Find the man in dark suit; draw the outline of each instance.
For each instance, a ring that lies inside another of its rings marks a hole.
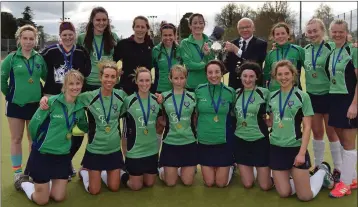
[[[230,73],[229,78],[229,86],[235,88],[233,89],[241,88],[242,84],[240,78],[237,73],[236,68],[246,61],[250,60],[257,63],[262,67],[266,56],[267,48],[267,42],[252,35],[255,30],[254,24],[252,20],[248,18],[243,18],[238,21],[237,27],[240,37],[236,39],[231,42],[226,42],[225,48],[228,53],[225,61],[225,65],[227,69]],[[263,84],[262,76],[258,81],[258,85],[262,86]]]

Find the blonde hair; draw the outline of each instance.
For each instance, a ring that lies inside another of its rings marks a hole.
[[[145,67],[138,67],[131,76],[133,76],[133,80],[136,84],[137,83],[137,79],[140,73],[144,73],[146,72],[150,74],[150,77],[152,81],[152,76],[150,70]]]
[[[63,92],[61,93],[65,93],[66,89],[67,89],[67,85],[72,81],[76,81],[76,80],[80,81],[83,86],[84,78],[84,77],[78,70],[72,69],[71,70],[67,72],[64,78],[64,80],[61,91]]]
[[[309,20],[306,25],[306,29],[305,33],[307,33],[307,26],[311,24],[317,23],[322,31],[323,31],[324,34],[323,39],[327,40],[328,39],[326,33],[327,35],[327,30],[325,25],[323,21],[321,19],[317,18],[313,18]]]
[[[23,32],[26,31],[32,31],[34,33],[35,37],[35,46],[37,46],[38,42],[38,32],[36,28],[34,26],[30,25],[26,24],[28,25],[21,26],[23,27],[18,28],[15,34],[16,42],[17,40],[17,45],[21,44],[20,43],[20,40]]]
[[[184,74],[185,78],[187,78],[188,73],[186,68],[184,66],[180,65],[174,65],[171,69],[169,73],[169,79],[172,79],[173,74],[174,70],[176,72],[180,72]]]
[[[344,29],[345,29],[347,33],[349,31],[348,27],[348,23],[344,20],[342,19],[337,19],[333,20],[330,24],[329,29],[331,32],[332,26],[336,24],[337,25],[344,25]]]
[[[109,60],[104,60],[100,62],[99,63],[99,74],[100,78],[101,78],[104,72],[104,69],[108,68],[113,69],[117,72],[116,73],[118,78],[121,73],[121,68],[118,68],[118,64],[117,66],[116,62]]]
[[[285,67],[286,66],[291,72],[293,76],[293,82],[294,84],[297,83],[298,73],[296,67],[290,62],[292,61],[286,60],[282,60],[275,63],[274,69],[271,72],[271,77],[276,80],[276,77],[278,68],[283,67]]]

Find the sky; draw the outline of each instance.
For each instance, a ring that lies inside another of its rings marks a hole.
[[[103,6],[108,12],[113,25],[118,36],[128,37],[133,33],[132,26],[132,21],[134,17],[138,15],[149,16],[156,16],[156,18],[149,19],[150,23],[157,22],[164,20],[178,25],[181,17],[187,12],[202,13],[207,23],[204,32],[210,35],[215,24],[214,20],[215,14],[219,14],[223,7],[229,3],[228,1],[214,2],[82,2],[67,2],[64,3],[65,17],[70,19],[76,27],[82,22],[87,22],[92,8],[96,6]],[[62,18],[62,2],[15,2],[3,1],[1,4],[1,11],[11,12],[16,18],[21,17],[25,6],[30,6],[34,14],[34,22],[39,25],[43,25],[46,34],[57,35],[60,18]],[[344,2],[323,2],[333,8],[333,13],[337,15],[357,9],[357,1],[353,2]],[[315,8],[316,10],[321,2],[302,2],[302,23],[303,25],[313,16]],[[289,2],[289,7],[296,15],[298,23],[300,2]],[[240,4],[244,4],[256,10],[256,9],[264,4],[264,2],[242,2],[234,2]]]

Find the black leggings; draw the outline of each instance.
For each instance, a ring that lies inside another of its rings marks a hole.
[[[73,159],[73,158],[77,152],[80,148],[84,138],[84,136],[72,136],[72,144],[70,149],[71,159]]]

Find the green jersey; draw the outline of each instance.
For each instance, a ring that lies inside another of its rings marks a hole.
[[[314,115],[310,99],[307,93],[302,92],[301,90],[296,87],[294,87],[291,92],[280,92],[280,90],[273,92],[271,92],[269,105],[271,113],[273,114],[273,120],[272,131],[270,139],[270,143],[277,146],[284,147],[297,147],[301,146],[302,133],[301,128],[303,117],[310,116]],[[280,99],[281,101],[281,109],[283,109],[283,116],[281,120],[280,112]],[[287,101],[286,108],[284,106]]]
[[[120,150],[120,141],[119,120],[120,116],[124,113],[124,101],[127,95],[123,90],[113,89],[112,96],[103,96],[100,92],[101,88],[100,88],[93,91],[91,91],[80,94],[79,99],[82,103],[88,107],[89,112],[94,118],[96,126],[94,137],[90,137],[86,149],[90,152],[96,154],[109,154]]]
[[[71,146],[71,137],[68,138],[67,136],[72,133],[72,129],[76,124],[82,131],[87,132],[88,130],[88,125],[85,113],[84,106],[81,102],[77,101],[72,104],[67,103],[63,94],[62,93],[57,95],[51,96],[48,101],[49,109],[47,110],[42,110],[39,108],[33,116],[29,124],[29,129],[31,137],[33,141],[32,149],[40,151],[41,153],[45,153],[59,155],[69,154]]]
[[[236,99],[235,106],[234,110],[237,122],[236,126],[235,135],[240,138],[247,141],[254,141],[268,136],[268,128],[264,120],[267,113],[268,103],[270,93],[267,89],[258,87],[254,90],[249,90],[237,89],[236,94]]]
[[[235,98],[235,93],[234,89],[223,84],[215,85],[208,83],[199,85],[195,92],[197,103],[198,120],[197,123],[197,136],[199,143],[211,145],[220,144],[226,143],[227,136],[230,132],[231,122],[230,118],[231,118],[230,112]],[[217,113],[216,110],[216,106],[217,108]]]
[[[265,60],[264,69],[264,82],[269,81],[269,90],[272,91],[278,90],[281,87],[275,79],[271,79],[271,72],[274,68],[276,63],[281,60],[289,60],[295,66],[298,71],[299,76],[298,77],[298,82],[300,82],[299,78],[300,76],[301,67],[303,66],[305,53],[302,47],[289,43],[285,43],[284,45],[276,45],[277,48],[275,50],[271,50],[267,55]]]
[[[185,66],[188,71],[187,88],[194,89],[200,84],[203,84],[207,82],[207,78],[205,72],[205,65],[211,60],[215,58],[212,52],[205,56],[203,52],[203,45],[201,46],[198,45],[192,34],[188,38],[181,40],[181,49],[183,61]],[[203,34],[204,43],[208,43],[210,48],[212,44],[207,35]]]
[[[160,43],[154,47],[152,51],[152,59],[155,70],[155,72],[160,75],[155,76],[159,78],[156,81],[158,85],[157,87],[157,91],[162,92],[167,91],[172,89],[172,85],[169,80],[169,73],[171,69],[171,67],[177,64],[182,64],[181,54],[179,45],[174,46],[176,47],[169,48],[165,48],[163,44],[161,43]]]
[[[157,102],[157,98],[151,93],[149,98],[139,100],[136,92],[125,99],[125,105],[126,113],[125,117],[127,145],[127,152],[126,157],[133,158],[140,158],[150,156],[158,153],[159,151],[158,142],[156,134],[156,123],[161,107]],[[140,100],[143,103],[141,108]]]
[[[183,145],[192,143],[196,141],[195,134],[195,129],[193,121],[195,113],[194,109],[196,108],[195,94],[191,92],[186,91],[182,94],[175,94],[174,96],[172,90],[162,93],[164,99],[163,104],[163,108],[166,119],[166,125],[163,137],[163,142],[167,144],[174,145]],[[178,114],[180,114],[180,118],[179,119]]]
[[[334,94],[354,94],[357,82],[355,71],[358,67],[358,51],[357,53],[358,48],[355,48],[351,45],[345,45],[341,48],[335,48],[328,59],[329,63],[327,64],[329,72],[331,77],[329,93]]]
[[[16,52],[8,55],[4,60],[1,65],[1,91],[5,96],[7,101],[14,103],[20,106],[30,103],[39,102],[42,96],[41,87],[41,83],[39,79],[46,80],[47,74],[47,67],[45,62],[42,56],[34,50],[31,51],[31,55],[29,59],[27,59],[23,56],[21,46]]]
[[[98,65],[99,61],[108,60],[113,60],[113,57],[114,49],[113,47],[108,55],[104,51],[104,43],[102,43],[103,37],[103,35],[94,35],[94,39],[92,45],[93,45],[91,49],[86,48],[86,47],[84,43],[86,33],[83,33],[79,35],[77,39],[77,43],[84,47],[90,52],[91,66],[91,71],[90,75],[86,78],[87,83],[90,85],[96,85],[100,87],[101,83],[99,79],[99,70]],[[116,45],[119,39],[115,32],[114,34],[112,31],[112,35],[116,42]]]
[[[329,73],[327,69],[326,64],[328,58],[332,50],[330,44],[323,41],[321,44],[309,44],[304,48],[305,52],[305,58],[304,65],[306,85],[306,92],[316,95],[323,95],[328,93],[329,91],[330,80],[329,79]]]

